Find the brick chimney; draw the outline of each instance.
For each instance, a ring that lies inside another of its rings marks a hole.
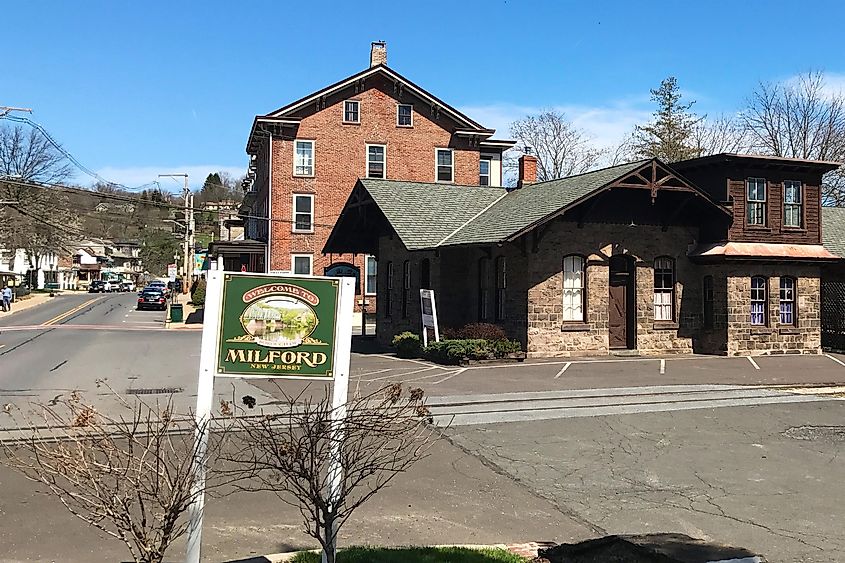
[[[373,67],[379,65],[387,65],[387,49],[386,42],[383,41],[371,42],[370,67]]]
[[[518,160],[518,167],[519,175],[517,187],[520,188],[527,184],[535,183],[537,176],[537,159],[534,155],[524,154]]]

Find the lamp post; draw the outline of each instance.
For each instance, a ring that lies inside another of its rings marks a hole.
[[[158,177],[166,177],[175,178],[180,177],[184,179],[184,183],[183,194],[185,202],[185,232],[183,244],[184,246],[183,269],[183,293],[187,293],[188,283],[192,276],[193,262],[194,231],[193,227],[194,223],[193,210],[193,196],[190,192],[187,173],[179,174],[159,174]]]

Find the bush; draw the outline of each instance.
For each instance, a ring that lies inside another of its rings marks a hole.
[[[494,341],[479,339],[445,339],[438,342],[433,342],[428,345],[423,352],[425,358],[433,362],[442,364],[457,365],[466,360],[485,360],[502,358],[512,353],[521,352],[521,345],[519,341],[503,339]]]
[[[407,331],[399,334],[395,335],[392,341],[392,345],[396,350],[397,356],[401,358],[417,358],[422,356],[422,348],[419,335]]]
[[[196,285],[191,295],[191,300],[194,305],[204,305],[205,298],[206,294],[206,280],[202,278],[198,280]]]
[[[444,329],[443,334],[443,338],[458,340],[481,339],[491,341],[506,340],[507,336],[505,332],[500,326],[489,323],[472,323],[457,329]]]
[[[511,354],[518,353],[522,351],[521,343],[517,340],[500,339],[492,343],[494,352],[497,358],[501,358]]]

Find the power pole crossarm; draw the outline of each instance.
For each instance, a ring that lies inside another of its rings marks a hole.
[[[32,114],[32,110],[29,108],[23,108],[7,106],[0,106],[0,117],[3,117],[14,111],[15,112],[26,112]]]

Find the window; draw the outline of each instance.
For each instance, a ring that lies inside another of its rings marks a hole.
[[[751,277],[751,324],[758,326],[765,326],[767,318],[766,307],[767,309],[767,282],[766,278],[759,276]]]
[[[506,311],[505,307],[506,301],[507,277],[506,268],[506,258],[502,256],[496,259],[496,321],[504,320],[506,315]]]
[[[364,290],[366,295],[375,295],[377,292],[377,262],[375,256],[366,256],[365,261],[366,274],[365,281],[365,286]]]
[[[747,181],[747,220],[749,225],[758,225],[762,226],[766,225],[766,180],[762,178],[749,178]]]
[[[562,266],[563,276],[563,322],[570,322],[574,321],[581,322],[585,322],[585,308],[584,304],[585,296],[585,260],[580,256],[572,255],[564,257]]]
[[[479,260],[478,267],[478,321],[488,321],[490,317],[490,258],[483,257]]]
[[[783,182],[784,204],[784,226],[789,227],[802,227],[802,185],[800,181],[787,180]]]
[[[796,282],[795,278],[789,277],[780,277],[780,290],[779,319],[780,324],[787,325],[794,325],[796,320],[795,310],[796,294]]]
[[[654,321],[674,321],[674,261],[668,257],[657,257],[654,262]]]
[[[491,161],[490,159],[482,158],[479,162],[479,185],[484,186],[490,186],[490,175]]]
[[[306,140],[296,140],[294,144],[294,176],[314,176],[314,141]]]
[[[386,287],[384,304],[385,314],[386,317],[391,317],[392,313],[392,302],[394,285],[393,282],[393,261],[388,261],[385,269],[386,281],[385,287]]]
[[[436,149],[436,180],[439,182],[453,182],[454,180],[453,151],[450,149]]]
[[[314,196],[310,194],[293,194],[293,232],[313,232],[313,206]]]
[[[360,102],[356,100],[348,100],[344,102],[344,109],[343,122],[348,123],[360,123]]]
[[[406,319],[409,315],[409,307],[411,296],[411,273],[410,262],[406,260],[403,264],[403,281],[402,306],[402,317]]]
[[[310,275],[312,274],[313,260],[313,256],[310,254],[292,254],[292,269],[294,274]]]
[[[703,327],[709,329],[714,327],[714,299],[713,278],[710,274],[703,278],[702,289],[703,293],[702,297],[703,313]]]
[[[397,107],[397,126],[404,127],[413,127],[413,106],[409,104],[398,104]]]
[[[386,176],[385,170],[386,160],[386,147],[383,145],[367,145],[367,177],[384,179]]]

